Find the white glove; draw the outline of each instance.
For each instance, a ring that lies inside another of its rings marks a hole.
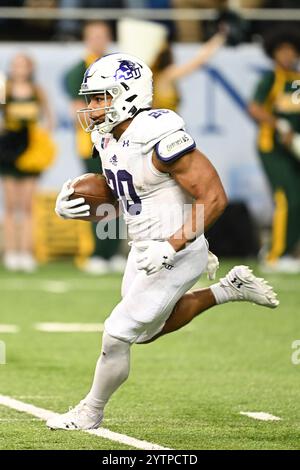
[[[55,211],[58,216],[65,219],[73,219],[81,217],[86,217],[90,215],[90,206],[87,204],[85,204],[85,199],[82,197],[71,200],[69,200],[69,196],[74,193],[74,188],[70,186],[72,181],[70,179],[64,183],[60,192],[57,197]]]
[[[215,255],[210,251],[208,251],[208,260],[206,268],[207,276],[209,280],[214,280],[216,276],[216,273],[219,267],[219,261],[217,256]]]
[[[156,273],[166,265],[174,266],[173,265],[176,252],[169,242],[165,241],[157,241],[150,240],[137,242],[134,245],[138,250],[136,261],[137,261],[137,266],[139,270],[145,270],[147,275],[150,275]]]

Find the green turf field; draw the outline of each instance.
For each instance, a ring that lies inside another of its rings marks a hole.
[[[131,375],[128,381],[113,397],[107,408],[103,426],[111,430],[173,449],[300,449],[300,406],[299,393],[300,365],[292,365],[292,342],[300,338],[300,276],[267,276],[278,292],[281,304],[275,311],[243,303],[233,303],[218,307],[204,314],[184,329],[148,345],[133,346]],[[99,351],[101,336],[96,333],[49,333],[34,331],[35,322],[68,322],[95,323],[103,321],[119,298],[121,278],[117,276],[94,278],[80,273],[68,264],[53,264],[42,268],[37,274],[29,275],[0,273],[0,324],[13,324],[20,327],[20,333],[0,333],[0,339],[6,343],[7,364],[0,366],[0,393],[46,409],[61,412],[76,404],[88,391]],[[129,449],[129,446],[81,432],[49,431],[42,420],[0,405],[0,449]],[[240,415],[241,411],[265,412],[280,417],[281,421],[259,421]],[[233,263],[223,262],[220,271],[221,276]]]

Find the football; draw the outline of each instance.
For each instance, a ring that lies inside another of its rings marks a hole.
[[[104,176],[100,174],[87,173],[76,178],[72,181],[71,186],[74,187],[74,193],[70,197],[70,199],[75,199],[80,197],[84,197],[86,204],[90,204],[90,216],[78,218],[80,220],[97,222],[107,216],[107,212],[102,215],[97,215],[98,208],[103,204],[110,204],[114,206],[117,211],[118,202],[116,198],[108,185]]]

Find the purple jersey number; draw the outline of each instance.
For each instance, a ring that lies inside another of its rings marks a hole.
[[[132,215],[139,215],[142,210],[141,200],[137,194],[134,187],[132,175],[125,170],[118,170],[116,175],[109,169],[105,169],[105,174],[109,184],[116,198],[120,199],[123,205],[125,211]],[[127,185],[128,190],[129,198],[126,196],[125,192],[124,185]]]

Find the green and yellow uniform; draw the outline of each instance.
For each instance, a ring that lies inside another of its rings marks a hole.
[[[25,98],[18,98],[12,95],[10,83],[8,80],[7,86],[6,103],[3,107],[3,117],[2,134],[4,138],[9,132],[14,132],[17,139],[25,139],[24,134],[25,127],[28,133],[24,147],[20,154],[18,145],[14,150],[11,149],[10,154],[14,153],[14,157],[11,161],[0,158],[0,173],[4,176],[11,176],[17,178],[22,178],[32,176],[37,176],[51,164],[54,158],[56,150],[54,144],[47,131],[39,127],[39,122],[42,104],[40,98],[38,88],[32,83],[32,94]],[[2,148],[1,153],[6,151]]]
[[[288,148],[281,143],[279,134],[273,127],[266,123],[262,123],[259,127],[258,140],[258,151],[262,164],[271,186],[274,197],[275,208],[273,220],[272,247],[268,256],[270,262],[285,254],[291,254],[300,238],[300,226],[299,222],[300,212],[300,163]],[[253,101],[264,106],[267,111],[277,117],[289,121],[294,132],[300,134],[300,104],[293,100],[292,94],[296,92],[292,85],[296,80],[300,80],[300,72],[287,71],[278,67],[271,71],[266,72],[257,86]]]

